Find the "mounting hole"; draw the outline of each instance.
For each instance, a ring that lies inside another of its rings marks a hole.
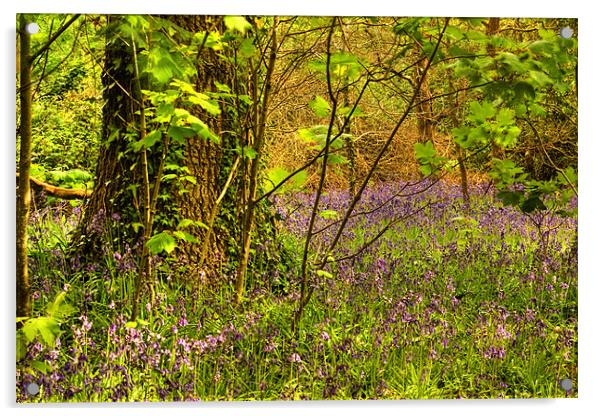
[[[31,383],[27,385],[26,389],[27,393],[31,396],[34,396],[38,394],[40,390],[40,388],[38,384],[36,383]]]
[[[564,379],[562,379],[559,384],[560,384],[561,389],[566,390],[564,391],[568,392],[572,389],[573,385],[572,381],[570,379],[566,378]]]
[[[38,33],[40,28],[38,24],[34,22],[33,22],[26,24],[25,29],[27,33],[31,35],[36,34]]]
[[[569,27],[563,27],[560,31],[560,36],[565,39],[568,39],[572,37],[574,33],[573,29]]]

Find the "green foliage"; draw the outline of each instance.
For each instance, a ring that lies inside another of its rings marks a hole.
[[[242,16],[224,16],[224,23],[228,30],[237,31],[242,34],[246,34],[246,32],[252,28],[251,24]]]
[[[328,117],[328,116],[332,110],[330,105],[324,98],[320,96],[316,96],[311,102],[310,100],[309,106],[316,115],[321,118]]]
[[[148,240],[146,244],[151,254],[155,255],[160,254],[164,252],[169,254],[176,248],[177,244],[175,238],[169,233],[164,231],[154,235]],[[185,240],[185,237],[181,238]]]
[[[419,171],[424,175],[429,175],[443,167],[446,163],[447,159],[443,157],[437,156],[437,153],[431,141],[423,143],[415,143],[414,148],[416,158],[420,164]]]
[[[16,338],[17,342],[16,351],[18,361],[24,358],[28,346],[36,340],[39,340],[45,346],[50,348],[54,347],[55,340],[61,333],[60,325],[65,321],[77,310],[66,301],[67,292],[63,291],[56,296],[55,300],[47,306],[45,315],[33,318],[23,317],[18,317],[16,321],[22,324],[21,328],[17,332]]]
[[[263,185],[264,192],[268,192],[284,181],[291,173],[282,167],[276,167],[268,170]],[[280,193],[290,192],[301,189],[307,180],[307,171],[300,171],[287,180],[288,181],[275,192]]]

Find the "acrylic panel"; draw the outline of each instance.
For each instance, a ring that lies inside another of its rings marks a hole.
[[[577,397],[577,51],[578,21],[565,18],[519,18],[29,14],[17,16],[17,263],[16,400],[20,403],[68,402],[366,400]]]

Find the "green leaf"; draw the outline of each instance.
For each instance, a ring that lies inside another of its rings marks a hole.
[[[517,99],[522,100],[522,99],[531,100],[535,99],[536,95],[535,89],[532,85],[527,82],[523,81],[518,81],[514,86],[514,91]]]
[[[178,144],[184,144],[187,138],[194,137],[196,133],[194,129],[187,127],[173,125],[168,128],[167,134],[170,138],[174,139]]]
[[[229,87],[225,84],[223,84],[217,81],[214,81],[214,83],[216,87],[219,92],[228,93],[232,92],[231,91]]]
[[[50,371],[51,373],[52,369],[50,365],[45,362],[36,360],[31,363],[31,367],[37,370],[46,376]]]
[[[270,191],[282,182],[291,173],[282,167],[275,167],[267,171],[267,177],[264,182],[264,189],[267,193]],[[299,189],[303,186],[307,178],[307,171],[301,171],[288,179],[287,183],[281,186],[277,191],[277,193],[281,193],[292,190]]]
[[[63,291],[58,294],[53,302],[48,305],[46,311],[48,316],[60,321],[68,317],[74,313],[76,309],[68,303],[65,300],[67,292]]]
[[[348,159],[345,156],[337,154],[329,154],[328,159],[328,163],[334,165],[340,164],[344,164],[348,163]],[[335,143],[339,143],[341,142],[337,140]]]
[[[132,144],[132,147],[135,152],[139,152],[144,149],[145,150],[150,148],[156,144],[157,142],[161,140],[162,136],[162,130],[154,130],[149,133],[142,139]]]
[[[208,139],[215,143],[220,143],[220,138],[215,133],[211,131],[207,125],[203,122],[197,119],[197,121],[191,124],[191,128],[201,137],[205,139]]]
[[[195,225],[196,221],[195,221],[191,219],[185,218],[186,219],[182,219],[177,226],[178,229],[181,229],[186,228],[192,225]]]
[[[496,113],[496,110],[493,104],[487,101],[480,103],[477,101],[472,101],[469,105],[471,115],[467,116],[467,119],[474,122],[478,124],[483,123],[488,119],[494,117]]]
[[[241,34],[245,34],[248,30],[252,29],[252,25],[242,16],[224,16],[224,22],[228,30],[233,31],[237,31],[241,33]]]
[[[240,44],[239,48],[240,55],[244,58],[250,58],[256,55],[257,50],[253,42],[253,38],[245,38]]]
[[[336,220],[338,217],[338,212],[334,210],[324,210],[319,213],[319,216],[327,220]]]
[[[521,192],[511,191],[502,191],[498,192],[497,197],[502,201],[505,206],[511,205],[514,206],[518,205],[521,200],[522,194]]]
[[[222,112],[219,106],[215,101],[203,98],[200,94],[196,94],[194,95],[189,95],[188,100],[193,104],[198,105],[212,115],[218,115]]]
[[[155,118],[152,120],[159,123],[164,123],[170,121],[174,114],[175,109],[173,104],[166,103],[162,103],[157,106]]]
[[[431,141],[423,143],[415,143],[414,148],[416,157],[419,161],[423,161],[427,162],[433,159],[436,154],[436,151]]]
[[[198,243],[198,239],[194,236],[189,233],[182,231],[173,231],[173,235],[179,239],[185,241],[185,242]]]
[[[183,176],[182,179],[188,182],[193,184],[197,184],[197,182],[196,177],[189,175],[185,175],[187,176]]]
[[[488,40],[488,36],[484,33],[480,31],[472,30],[470,30],[465,33],[466,38],[469,40],[483,42],[481,41],[486,41]]]
[[[172,180],[177,178],[177,175],[172,173],[171,174],[167,174],[162,177],[161,180],[163,181],[167,181]]]
[[[126,329],[127,328],[136,328],[138,326],[138,322],[136,321],[130,321],[125,324]]]
[[[532,115],[539,117],[545,117],[547,113],[544,107],[537,103],[531,103],[530,107],[529,105],[529,110]]]
[[[501,108],[496,116],[496,121],[501,125],[512,125],[515,123],[514,116],[514,112],[512,109],[506,108]]]
[[[159,47],[152,47],[148,53],[148,59],[149,65],[145,72],[150,72],[160,85],[168,84],[166,83],[174,77],[174,75],[180,72],[178,66],[171,56],[170,51]]]
[[[568,167],[563,170],[564,176],[563,175],[559,172],[557,177],[559,182],[565,185],[568,185],[567,181],[564,177],[566,176],[570,182],[572,184],[576,186],[577,184],[578,177],[573,167]]]
[[[543,55],[549,55],[553,54],[555,49],[554,45],[551,41],[545,40],[541,40],[531,43],[527,48],[532,52],[536,54]]]
[[[161,232],[151,237],[146,244],[151,254],[156,255],[165,252],[169,254],[175,249],[177,245],[175,239],[171,235],[166,232]]]
[[[319,277],[332,278],[333,278],[333,275],[330,273],[326,271],[322,270],[317,270],[317,272],[316,272]]]
[[[244,157],[250,159],[255,159],[257,156],[257,151],[252,147],[248,146],[244,146],[243,151]]]
[[[445,36],[449,37],[455,40],[459,40],[463,38],[465,34],[465,31],[458,27],[454,26],[448,26],[445,33]]]
[[[529,71],[530,79],[536,87],[544,87],[548,85],[553,84],[553,82],[549,76],[543,72],[539,71],[537,71],[531,70],[533,71]]]
[[[538,193],[532,193],[520,206],[521,210],[526,213],[532,212],[536,210],[546,210],[546,207],[544,203],[540,198]]]
[[[350,106],[342,106],[344,107],[339,107],[337,110],[337,115],[338,115],[351,118],[360,117],[364,117],[365,115],[359,106],[358,106],[354,109]]]
[[[43,316],[31,319],[30,319],[21,329],[28,343],[30,343],[39,335],[41,336],[43,344],[47,346],[53,346],[56,337],[60,330],[57,320],[51,317]]]
[[[331,108],[330,104],[321,96],[316,96],[315,99],[309,102],[309,106],[315,114],[319,117],[326,117],[330,114]]]

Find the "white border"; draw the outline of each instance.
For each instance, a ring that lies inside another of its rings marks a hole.
[[[592,414],[595,408],[601,409],[600,391],[602,372],[600,356],[600,298],[602,291],[600,267],[600,217],[597,213],[600,201],[600,126],[600,72],[600,15],[593,10],[592,1],[541,1],[505,0],[501,2],[472,2],[461,0],[396,1],[392,0],[299,0],[293,3],[282,0],[188,0],[184,1],[122,0],[75,1],[71,0],[19,0],[2,6],[2,47],[5,63],[0,65],[2,106],[0,113],[3,128],[0,191],[3,199],[2,212],[3,248],[0,252],[4,261],[2,321],[3,335],[1,344],[1,405],[11,415],[60,415],[81,413],[82,406],[89,415],[104,415],[108,412],[126,413],[130,416],[179,412],[178,415],[207,414],[293,415],[350,413],[356,415],[374,411],[385,414],[398,415],[403,413],[477,415],[506,415],[510,413],[543,413],[551,415]],[[14,190],[15,150],[14,137],[15,131],[14,108],[15,16],[17,12],[48,13],[73,12],[88,13],[242,14],[323,15],[469,16],[534,17],[579,17],[579,131],[580,135],[579,170],[580,189],[579,244],[580,251],[579,286],[579,399],[565,400],[445,401],[379,402],[234,403],[196,405],[184,404],[146,405],[82,405],[31,407],[17,407],[14,403],[14,322],[15,194]]]

